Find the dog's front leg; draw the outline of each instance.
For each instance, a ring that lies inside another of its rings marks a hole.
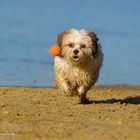
[[[88,101],[87,97],[86,99],[87,88],[83,86],[80,86],[78,89],[78,91],[80,99],[80,103],[87,103]]]
[[[69,85],[67,81],[63,81],[62,84],[62,89],[63,93],[67,96],[72,96],[73,94],[72,95],[72,90]]]

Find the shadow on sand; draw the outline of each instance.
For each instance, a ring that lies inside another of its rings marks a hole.
[[[122,99],[116,99],[112,98],[114,99],[100,100],[87,100],[89,101],[84,104],[110,104],[117,103],[124,104],[122,103],[131,104],[140,104],[140,96],[135,96],[137,97],[129,97]]]

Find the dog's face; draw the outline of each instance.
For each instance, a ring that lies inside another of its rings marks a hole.
[[[58,36],[58,40],[57,41],[58,45],[62,48],[62,52],[64,56],[65,59],[70,62],[74,64],[77,64],[81,62],[86,62],[90,59],[94,59],[94,57],[98,51],[98,42],[97,44],[98,39],[95,33],[84,30],[78,30],[80,31],[73,29],[66,31],[62,33]]]

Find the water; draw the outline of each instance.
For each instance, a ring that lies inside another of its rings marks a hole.
[[[140,38],[139,40],[140,32],[140,0],[115,0],[117,1],[109,0],[75,0],[68,1],[64,0],[1,0],[0,3],[0,86],[35,86],[44,87],[53,86],[54,73],[53,68],[53,57],[49,55],[48,51],[51,46],[56,43],[57,35],[63,31],[72,28],[85,28],[96,32],[101,41],[103,50],[105,54],[105,59],[101,74],[97,84],[99,85],[104,84],[140,84],[140,61],[139,57],[140,51]]]

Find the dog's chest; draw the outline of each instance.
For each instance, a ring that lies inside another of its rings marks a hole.
[[[88,81],[91,80],[92,74],[88,68],[83,69],[78,67],[75,67],[67,66],[66,70],[65,68],[66,71],[64,72],[68,73],[66,75],[68,76],[66,76],[69,81],[77,82],[81,82],[80,83],[84,81]]]
[[[75,66],[68,63],[67,62],[60,59],[56,59],[55,64],[55,68],[57,77],[60,77],[67,81],[69,81],[71,83],[76,84],[80,84],[84,83],[87,84],[94,80],[96,75],[96,69],[93,69],[95,68],[91,66],[93,65],[83,65],[82,68],[80,64],[80,66]]]

